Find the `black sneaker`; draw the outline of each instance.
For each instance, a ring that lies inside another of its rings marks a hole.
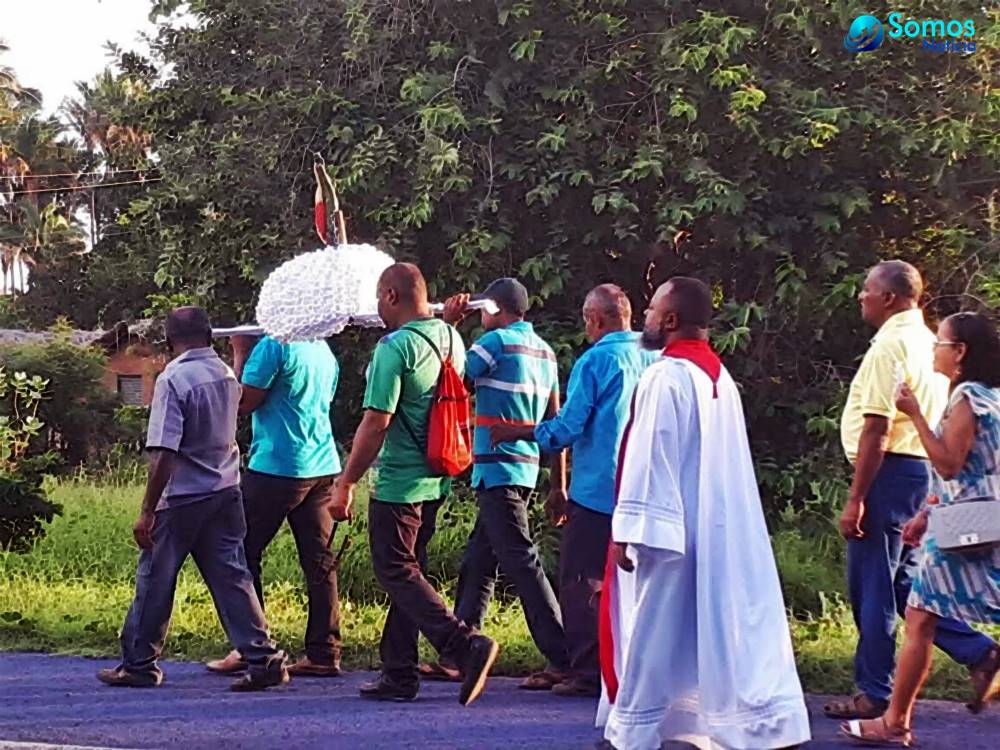
[[[472,637],[468,656],[463,669],[464,680],[459,695],[459,702],[464,706],[468,706],[480,696],[484,689],[491,670],[499,653],[499,644],[490,638],[482,635],[476,635]]]
[[[290,677],[288,671],[284,666],[280,669],[263,672],[249,672],[231,683],[230,690],[234,692],[257,692],[289,683]]]
[[[375,680],[362,684],[359,690],[360,696],[365,699],[392,702],[410,702],[416,699],[418,687],[406,688],[398,685],[382,675]]]
[[[148,688],[157,687],[163,683],[163,672],[139,674],[129,672],[121,668],[101,669],[97,674],[97,678],[104,684],[114,687]]]

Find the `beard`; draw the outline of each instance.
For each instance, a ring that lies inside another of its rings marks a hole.
[[[666,345],[666,334],[664,330],[645,327],[640,338],[640,343],[643,348],[647,350],[662,350]]]

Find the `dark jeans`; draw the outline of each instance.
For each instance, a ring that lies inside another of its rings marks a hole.
[[[292,479],[247,471],[243,479],[243,492],[247,523],[245,545],[247,560],[257,594],[263,606],[261,571],[264,551],[274,538],[286,518],[292,530],[305,579],[308,599],[308,616],[305,638],[306,655],[314,663],[328,665],[339,663],[341,646],[338,589],[335,555],[329,549],[337,528],[329,513],[328,506],[335,476],[304,479]]]
[[[567,523],[563,528],[560,550],[560,586],[559,597],[572,675],[585,684],[600,687],[600,674],[598,632],[598,615],[603,579],[611,536],[611,516],[570,502]]]
[[[847,548],[847,568],[849,595],[859,638],[855,659],[855,678],[858,689],[872,700],[885,701],[891,697],[895,658],[897,615],[903,615],[918,562],[915,549],[902,544],[901,534],[903,526],[917,514],[929,491],[929,465],[927,461],[890,454],[886,456],[868,494],[863,522],[864,538],[849,540]],[[961,621],[941,618],[938,623],[935,644],[958,663],[971,666],[983,660],[993,642]]]
[[[527,501],[531,490],[522,487],[503,486],[477,490],[479,512],[461,564],[455,614],[471,627],[481,629],[499,570],[503,572],[513,585],[521,601],[529,630],[536,645],[552,667],[566,672],[570,665],[558,602],[543,569],[537,548],[532,540],[529,527]]]
[[[369,534],[373,568],[377,578],[389,597],[390,605],[379,646],[383,673],[393,683],[404,688],[415,687],[418,682],[418,639],[421,632],[443,658],[458,665],[463,665],[468,656],[473,630],[455,617],[425,577],[427,566],[427,546],[436,529],[436,517],[442,501],[409,504],[385,502],[373,499],[369,503]]]
[[[188,555],[192,556],[212,596],[221,622],[231,642],[249,663],[251,672],[265,672],[282,669],[286,657],[271,640],[244,556],[243,540],[246,528],[239,489],[233,488],[184,506],[157,511],[153,533],[154,549],[141,551],[138,565],[135,598],[127,614],[121,635],[122,668],[129,672],[155,674],[160,671],[157,665],[169,626],[178,574]]]

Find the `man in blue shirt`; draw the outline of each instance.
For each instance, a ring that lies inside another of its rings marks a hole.
[[[98,680],[115,687],[157,687],[164,679],[158,663],[169,628],[178,574],[188,557],[192,556],[208,587],[226,634],[241,651],[250,671],[231,686],[234,691],[257,691],[289,682],[284,655],[272,642],[244,555],[243,540],[246,528],[240,494],[240,452],[235,438],[241,386],[233,372],[212,349],[212,328],[206,310],[192,306],[172,310],[166,322],[167,342],[175,357],[157,379],[151,406],[146,448],[150,455],[149,475],[140,513],[132,532],[141,550],[136,577],[136,593],[121,632],[122,661],[118,667],[99,671]]]
[[[540,459],[539,445],[530,439],[494,446],[490,440],[490,427],[502,421],[531,426],[558,411],[559,389],[555,354],[525,318],[530,304],[526,288],[516,279],[506,278],[492,282],[482,296],[496,303],[499,313],[481,312],[485,332],[467,352],[465,376],[475,387],[476,407],[472,484],[477,493],[480,510],[461,565],[455,614],[472,628],[481,629],[499,568],[517,591],[532,638],[548,662],[547,668],[521,683],[523,689],[548,690],[563,679],[570,666],[557,598],[545,574],[528,523],[528,503],[537,482]],[[550,502],[565,503],[565,456],[561,449],[554,454]],[[464,317],[468,296],[460,295],[446,302],[445,321],[458,322]]]
[[[239,415],[252,414],[253,436],[248,465],[242,484],[247,523],[245,550],[257,594],[263,606],[261,567],[263,553],[286,519],[293,532],[306,583],[308,607],[304,657],[288,668],[291,675],[331,678],[340,674],[340,631],[336,560],[330,548],[336,527],[328,509],[335,477],[342,471],[331,428],[330,409],[339,379],[339,364],[325,341],[282,343],[273,338],[233,337],[234,369],[243,386]],[[219,673],[237,671],[245,666],[239,654],[233,651],[225,659],[209,663],[208,668]]]
[[[594,345],[577,360],[570,377],[566,400],[558,415],[534,427],[503,423],[491,427],[491,442],[498,446],[517,440],[535,440],[545,452],[556,452],[572,447],[572,470],[568,505],[548,508],[557,526],[565,523],[560,550],[560,602],[571,663],[570,677],[552,689],[563,696],[600,696],[600,674],[598,654],[598,606],[611,529],[618,453],[633,393],[645,367],[659,355],[642,349],[638,343],[641,334],[631,331],[631,305],[625,293],[616,285],[606,284],[594,288],[584,301],[583,316],[588,340]]]

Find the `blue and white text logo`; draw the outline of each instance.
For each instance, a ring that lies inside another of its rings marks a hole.
[[[910,40],[919,41],[921,49],[931,52],[948,53],[968,53],[976,51],[975,31],[975,19],[922,19],[906,18],[902,12],[893,12],[888,15],[885,25],[874,15],[862,15],[854,19],[844,39],[844,47],[853,54],[878,50],[886,40],[886,36],[894,40]]]

